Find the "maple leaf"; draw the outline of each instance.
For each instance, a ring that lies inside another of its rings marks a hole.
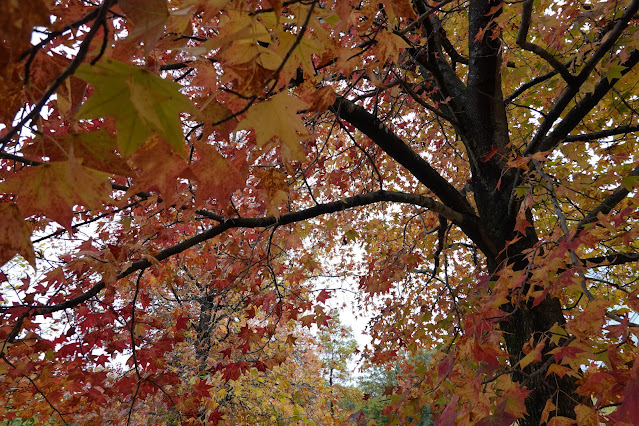
[[[153,48],[164,32],[164,27],[168,20],[169,16],[169,12],[167,6],[167,0],[119,0],[118,4],[124,12],[126,17],[133,22],[134,26],[133,30],[129,32],[129,37],[133,39],[141,39],[144,43],[145,53],[147,53]]]
[[[516,423],[517,418],[508,413],[502,410],[500,413],[484,417],[476,423],[476,426],[510,426],[514,423]]]
[[[83,166],[102,171],[106,173],[120,175],[127,175],[132,171],[125,160],[118,156],[115,150],[115,137],[103,130],[84,133],[74,133],[60,136],[56,135],[46,136],[35,140],[24,149],[25,154],[48,158],[52,161],[65,161],[71,155],[80,160]]]
[[[197,113],[196,108],[188,98],[179,92],[180,85],[161,78],[142,68],[110,60],[92,66],[84,64],[79,67],[76,75],[91,84],[95,91],[78,111],[78,118],[95,118],[110,116],[116,119],[118,147],[123,155],[128,156],[134,153],[146,140],[154,132],[163,138],[181,155],[185,155],[183,134],[179,114],[183,112]]]
[[[288,186],[286,182],[286,176],[280,171],[274,168],[270,168],[256,171],[255,174],[260,180],[260,181],[257,187],[263,190],[265,193],[267,201],[267,214],[279,217],[280,213],[279,208],[281,204],[288,200],[289,194]]]
[[[313,63],[312,61],[313,55],[320,55],[323,50],[322,46],[315,40],[307,37],[303,37],[298,41],[298,36],[284,31],[278,31],[278,38],[280,43],[277,49],[278,56],[283,57],[290,51],[291,52],[291,58],[283,70],[285,78],[289,78],[296,73],[297,68],[301,65],[305,72],[311,75],[314,73]]]
[[[541,418],[544,423],[547,422],[551,412],[556,410],[557,407],[555,405],[552,400],[552,398],[551,398],[547,400],[543,412],[542,410]]]
[[[321,303],[325,303],[326,300],[332,297],[332,295],[326,289],[322,289],[318,295],[316,299],[317,301]]]
[[[459,396],[455,395],[448,403],[446,407],[439,418],[437,424],[443,426],[453,426],[457,418],[457,413],[455,409],[457,404],[459,400]]]
[[[233,116],[232,111],[216,100],[211,97],[204,102],[200,114],[204,120],[203,131],[204,135],[210,135],[215,131],[217,134],[227,140],[229,140],[233,131],[238,124],[238,120]],[[214,126],[212,124],[220,122],[221,124]]]
[[[279,139],[283,159],[302,161],[306,156],[299,142],[308,136],[306,128],[297,115],[298,111],[308,108],[308,104],[284,92],[280,92],[266,101],[258,103],[251,108],[244,119],[238,123],[236,130],[247,129],[254,129],[256,136],[256,142],[259,147],[264,147],[274,138]]]
[[[73,116],[78,110],[82,103],[87,87],[87,83],[72,75],[57,91],[57,101],[58,107],[63,114]]]
[[[531,392],[530,390],[520,388],[515,385],[515,388],[508,389],[503,401],[504,405],[503,408],[505,412],[509,414],[515,418],[520,418],[527,414],[525,402],[526,398]]]
[[[136,179],[125,195],[125,198],[139,192],[146,191],[150,188],[158,188],[163,197],[168,202],[172,204],[176,199],[179,193],[177,189],[178,181],[178,177],[192,178],[188,165],[184,159],[166,147],[164,141],[156,137],[151,137],[146,144],[135,153],[131,158],[130,162],[135,165],[137,173]]]
[[[392,21],[397,20],[401,18],[416,18],[415,12],[412,6],[412,2],[409,0],[383,0],[383,3],[386,7],[385,11],[390,12],[389,16]]]
[[[548,421],[547,426],[574,426],[575,424],[575,420],[564,416],[556,416],[554,417],[553,417]]]
[[[389,31],[380,31],[376,37],[378,54],[381,63],[384,63],[389,60],[396,63],[398,60],[400,49],[405,49],[410,47],[408,43],[401,37]]]
[[[598,426],[602,423],[602,419],[597,410],[597,409],[580,404],[575,407],[575,409],[577,424],[581,426]]]
[[[556,376],[562,377],[566,374],[572,372],[573,370],[568,367],[558,364],[552,363],[549,367],[547,371],[546,375],[553,374],[558,375]]]
[[[321,113],[327,111],[330,106],[333,105],[336,99],[336,94],[334,88],[331,86],[325,86],[313,92],[312,99],[312,103],[308,110],[316,111]]]
[[[26,3],[15,1],[9,1],[3,4],[3,12],[0,18],[0,40],[7,44],[7,47],[12,50],[12,55],[17,59],[20,54],[30,45],[31,33],[35,26],[47,26],[50,21],[50,9],[53,2],[50,0],[34,0]]]
[[[617,421],[625,421],[636,425],[639,421],[639,378],[637,372],[639,372],[639,368],[635,363],[631,371],[631,378],[625,387],[623,394],[623,399],[620,407],[613,413],[612,418]]]
[[[191,86],[198,86],[202,88],[204,93],[211,95],[216,93],[218,84],[218,73],[211,61],[205,60],[198,60],[191,64],[198,72],[191,82]]]
[[[4,182],[0,183],[0,192],[12,192],[15,196],[15,200],[21,211],[26,216],[42,214],[56,221],[70,231],[74,212],[74,206],[81,205],[90,208],[96,208],[109,199],[111,189],[107,174],[84,166],[72,156],[68,161],[46,163],[42,165],[28,168],[16,174],[9,176]]]
[[[542,351],[545,346],[544,341],[541,341],[524,357],[519,361],[519,365],[522,369],[531,364],[532,363],[537,363],[541,361],[542,357]]]
[[[15,254],[19,254],[35,268],[35,253],[30,239],[31,235],[31,230],[29,226],[23,219],[23,217],[17,205],[13,203],[0,203],[0,265],[3,265],[14,257]]]
[[[248,165],[245,159],[240,154],[231,160],[224,158],[213,146],[206,144],[200,143],[196,145],[199,159],[189,167],[198,182],[197,193],[197,202],[200,206],[205,203],[207,199],[214,198],[224,204],[230,200],[232,193],[244,187],[248,173]]]

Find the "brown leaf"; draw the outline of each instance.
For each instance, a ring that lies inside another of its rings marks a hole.
[[[17,205],[13,203],[0,203],[0,265],[3,265],[14,257],[15,254],[19,254],[35,268],[35,255],[33,247],[30,240],[31,232],[29,225],[25,222],[21,213]]]

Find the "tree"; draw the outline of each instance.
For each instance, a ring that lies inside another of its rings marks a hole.
[[[321,358],[323,361],[323,371],[329,386],[348,383],[351,379],[350,364],[357,349],[357,342],[353,336],[351,327],[342,324],[337,311],[331,311],[330,313],[333,319],[331,326],[320,331],[319,338],[322,347],[321,354]]]
[[[419,407],[430,405],[441,423],[555,423],[639,422],[635,399],[639,383],[634,312],[639,311],[637,287],[637,121],[637,0],[579,2],[472,0],[415,1],[282,0],[104,0],[100,2],[38,0],[5,4],[0,24],[2,172],[0,214],[0,257],[3,267],[0,385],[11,417],[51,416],[69,423],[100,412],[113,400],[126,401],[130,409],[147,395],[162,395],[165,406],[175,406],[170,359],[194,327],[217,312],[206,292],[212,288],[229,292],[228,333],[234,343],[217,348],[203,330],[200,371],[212,369],[207,360],[243,354],[285,324],[327,325],[325,301],[339,290],[316,287],[318,277],[339,276],[357,280],[359,306],[374,310],[370,328],[374,343],[366,353],[372,362],[386,363],[402,349],[414,354],[432,347],[434,361],[395,399],[401,422]],[[180,295],[172,290],[190,274],[202,283],[196,303],[179,309]],[[115,387],[104,387],[112,379],[103,368],[122,354],[132,358]],[[236,361],[219,364],[228,381],[251,370]]]
[[[357,342],[354,337],[350,326],[345,326],[342,324],[337,309],[330,312],[332,319],[330,327],[322,329],[319,334],[319,342],[321,346],[320,357],[322,361],[322,366],[321,370],[328,385],[335,393],[343,397],[341,402],[337,396],[330,401],[329,406],[331,414],[334,415],[336,402],[339,406],[347,405],[353,409],[353,400],[357,401],[360,394],[349,385],[351,378],[351,365],[348,365],[353,359],[357,350]],[[348,396],[354,394],[354,398]]]
[[[423,368],[431,361],[428,352],[406,357],[399,356],[397,360],[386,365],[370,365],[362,368],[362,374],[358,379],[358,387],[364,394],[366,399],[361,408],[362,413],[368,421],[374,420],[378,425],[389,424],[397,417],[392,409],[395,404],[392,397],[395,390],[401,387],[411,387],[417,381],[421,379]],[[428,405],[418,408],[419,421],[411,419],[411,421],[419,426],[429,426],[433,424]]]

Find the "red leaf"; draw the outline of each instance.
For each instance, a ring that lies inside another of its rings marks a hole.
[[[439,363],[438,368],[438,375],[440,379],[443,379],[452,371],[454,363],[454,357],[453,352],[451,352]]]
[[[436,424],[438,426],[454,426],[457,418],[457,413],[455,410],[459,397],[458,395],[454,395],[449,402],[439,418]]]
[[[326,289],[322,289],[319,293],[316,299],[317,301],[321,303],[325,303],[326,300],[332,297],[332,295]]]

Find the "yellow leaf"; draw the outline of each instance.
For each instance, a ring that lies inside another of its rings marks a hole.
[[[279,216],[279,205],[288,200],[289,193],[288,186],[286,182],[286,176],[280,171],[274,168],[256,170],[256,176],[260,179],[260,183],[256,186],[261,189],[266,193],[266,197],[268,201],[267,206],[267,213],[270,215]]]
[[[291,56],[284,71],[284,75],[293,74],[300,65],[308,75],[312,75],[315,73],[312,61],[313,55],[321,55],[325,49],[315,40],[307,37],[303,37],[297,42],[298,35],[289,33],[281,30],[277,35],[280,43],[276,52],[283,57],[291,50]]]
[[[542,357],[542,351],[546,344],[542,341],[532,350],[523,358],[519,362],[519,364],[522,369],[532,363],[536,363],[541,361]]]
[[[236,130],[247,129],[254,129],[256,137],[256,142],[259,147],[267,145],[272,138],[279,138],[282,151],[282,155],[285,159],[303,161],[305,154],[299,142],[308,136],[306,128],[297,115],[297,111],[308,108],[308,104],[295,97],[290,96],[285,92],[281,92],[267,100],[251,107],[245,118],[238,123]]]
[[[381,63],[385,63],[386,61],[397,62],[398,60],[400,49],[404,49],[410,47],[406,41],[399,36],[389,31],[380,31],[376,37],[378,54]]]
[[[550,412],[556,410],[556,406],[555,405],[552,401],[552,397],[546,401],[546,403],[544,409],[541,416],[541,422],[545,423],[548,419]]]
[[[631,191],[636,187],[639,181],[639,176],[627,176],[622,178],[622,185],[626,190]]]
[[[577,424],[581,426],[598,426],[602,424],[601,419],[596,409],[580,404],[574,408],[577,420]]]

